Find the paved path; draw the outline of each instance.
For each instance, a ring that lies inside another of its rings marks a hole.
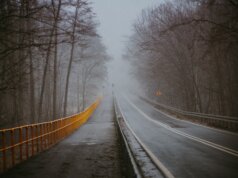
[[[114,116],[112,100],[112,96],[106,96],[103,100],[100,106],[86,124],[66,139],[55,146],[51,149],[32,158],[23,163],[18,165],[0,177],[10,178],[11,177],[22,178],[20,177],[29,178],[68,178],[93,178],[97,177],[110,178],[119,178],[123,177],[121,174],[121,163],[119,153],[120,149],[115,124],[113,118]]]

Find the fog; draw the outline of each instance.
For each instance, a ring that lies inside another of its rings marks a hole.
[[[139,88],[137,83],[131,74],[130,64],[128,60],[123,58],[122,56],[125,50],[125,46],[129,36],[132,34],[133,27],[133,23],[137,18],[140,14],[142,9],[154,6],[152,5],[158,4],[159,0],[99,0],[94,0],[92,5],[96,14],[98,20],[100,24],[99,28],[98,26],[99,33],[102,37],[102,39],[108,50],[108,54],[113,58],[108,64],[108,69],[109,79],[110,83],[114,83],[118,87],[126,89],[130,89]]]

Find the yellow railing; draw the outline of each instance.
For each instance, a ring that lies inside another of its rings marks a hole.
[[[0,172],[4,171],[18,163],[19,163],[40,152],[47,149],[55,144],[70,134],[78,128],[84,123],[85,123],[92,114],[99,104],[101,99],[98,99],[90,106],[82,112],[78,114],[61,119],[55,120],[50,122],[46,122],[28,125],[7,129],[0,130],[0,161]]]

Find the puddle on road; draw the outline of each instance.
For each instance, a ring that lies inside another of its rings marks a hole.
[[[89,145],[93,145],[98,144],[94,142],[90,142],[85,144]]]
[[[92,145],[99,144],[93,141],[80,141],[82,142],[73,143],[69,144],[72,146],[85,145]]]

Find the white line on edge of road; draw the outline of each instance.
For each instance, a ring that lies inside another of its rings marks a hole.
[[[125,118],[124,114],[123,113],[118,100],[117,99],[118,103],[118,107],[121,112],[122,117],[123,117],[126,124],[129,129],[133,135],[139,143],[147,153],[155,164],[159,169],[165,176],[167,178],[175,178],[172,174],[159,160],[149,149],[137,136],[133,130],[130,126],[130,125]]]
[[[114,103],[113,103],[115,108],[116,118],[120,132],[122,136],[123,141],[124,140],[126,148],[128,152],[130,159],[132,163],[132,165],[136,175],[136,178],[142,178],[142,177],[139,170],[138,171],[138,167],[133,156],[132,157],[132,152],[128,144],[130,143],[127,143],[125,136],[119,123],[118,116],[119,118],[119,112],[118,114],[119,106],[118,101],[116,101],[116,97],[114,94],[115,99],[114,97]],[[117,109],[116,107],[117,105]]]
[[[130,105],[131,105],[141,114],[148,120],[167,129],[168,130],[177,134],[185,137],[198,142],[206,145],[221,151],[225,152],[234,156],[238,157],[238,151],[222,146],[206,140],[190,135],[176,129],[172,128],[168,125],[153,119],[147,115],[141,110],[125,96],[123,94],[123,96],[127,101]]]
[[[158,112],[174,120],[182,122],[191,124],[197,126],[202,127],[207,129],[212,130],[225,134],[233,135],[234,136],[238,136],[238,133],[235,133],[227,130],[223,130],[218,128],[211,127],[197,123],[191,122],[192,121],[182,120],[177,118],[164,112],[165,111],[162,111],[151,105],[150,105],[152,109],[153,109]],[[155,103],[155,104],[157,103],[151,100],[151,102]]]

